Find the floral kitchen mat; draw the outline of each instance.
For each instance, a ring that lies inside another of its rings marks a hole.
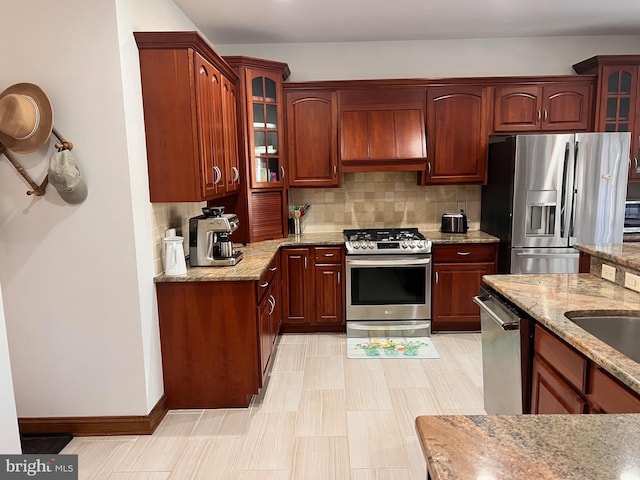
[[[405,338],[401,337],[385,338],[373,338],[347,338],[347,358],[392,358],[396,359],[401,358],[405,359],[418,358],[440,358],[440,357],[429,337],[423,337]]]

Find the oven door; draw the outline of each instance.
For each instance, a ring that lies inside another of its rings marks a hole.
[[[431,255],[403,255],[351,255],[346,257],[346,321],[371,320],[422,320],[431,318]]]

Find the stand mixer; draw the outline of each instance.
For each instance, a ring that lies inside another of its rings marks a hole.
[[[189,247],[190,263],[191,267],[202,266],[234,266],[242,259],[242,252],[235,250],[230,235],[239,227],[239,220],[236,214],[224,214],[224,207],[203,207],[203,215],[189,219]]]

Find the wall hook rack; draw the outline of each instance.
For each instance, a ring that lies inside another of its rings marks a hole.
[[[13,154],[5,145],[0,142],[0,154],[4,154],[16,170],[25,180],[31,187],[33,189],[26,192],[27,195],[44,196],[46,188],[48,184],[48,173],[40,185],[35,182],[18,161]],[[52,132],[60,142],[55,144],[55,146],[59,151],[66,150],[71,150],[73,147],[73,143],[65,139],[55,128],[52,128]]]

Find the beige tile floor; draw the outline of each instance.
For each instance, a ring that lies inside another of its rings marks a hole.
[[[484,414],[482,392],[481,347],[479,333],[436,334],[431,337],[440,355],[440,359],[346,359],[345,335],[336,334],[283,335],[279,341],[267,388],[245,409],[170,411],[152,436],[77,437],[60,453],[79,454],[79,479],[136,480],[195,479],[222,480],[423,480],[427,477],[424,457],[414,429],[414,418],[419,415],[440,414]]]

